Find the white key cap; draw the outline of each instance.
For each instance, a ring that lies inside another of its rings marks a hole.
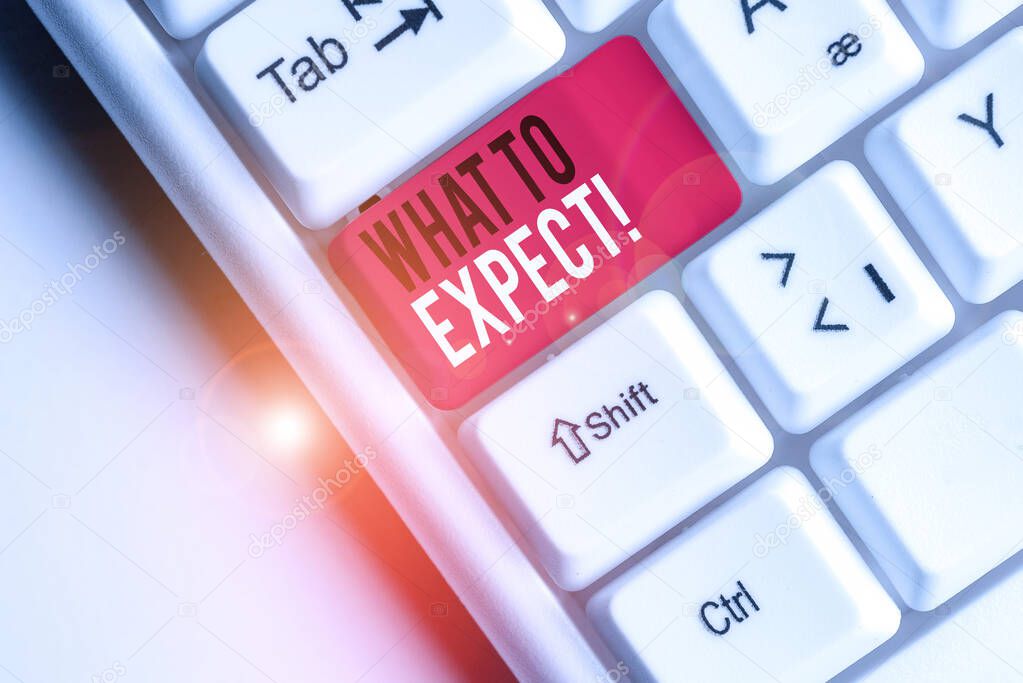
[[[1020,191],[1020,178],[1023,171],[1023,74],[1017,66],[1023,58],[1023,29],[1014,30],[870,132],[866,144],[867,157],[963,298],[976,304],[991,301],[1023,278],[1023,195]]]
[[[847,162],[833,162],[695,260],[684,271],[684,287],[783,428],[794,433],[807,432],[946,334],[954,323],[954,310],[857,170]]]
[[[873,552],[908,605],[920,611],[937,607],[1017,551],[1023,541],[1023,425],[1019,415],[1023,399],[1023,314],[1010,312],[996,318],[813,445],[811,457],[814,469],[833,492],[839,506]]]
[[[838,673],[891,637],[900,623],[901,614],[799,471],[785,466],[770,473],[599,592],[588,604],[588,613],[615,652],[640,680],[720,682],[820,683]]]
[[[300,221],[310,228],[326,228],[558,60],[566,47],[563,32],[540,0],[496,0],[485,2],[454,2],[450,0],[409,0],[399,3],[376,0],[258,0],[211,33],[196,65],[199,77],[256,154],[271,181]]]
[[[1020,646],[1020,633],[1023,628],[1023,567],[1010,574],[965,605],[958,605],[933,628],[923,628],[912,642],[902,647],[890,658],[859,680],[869,683],[904,683],[908,681],[925,681],[929,683],[961,683],[965,681],[1018,682],[1023,678],[1023,650]]]
[[[1004,18],[1015,9],[1023,5],[1022,0],[901,0],[929,41],[941,48],[954,49],[962,46]]]
[[[771,436],[675,298],[659,290],[645,295],[474,415],[461,427],[460,438],[533,545],[554,581],[567,590],[582,589],[769,460],[774,445]]]
[[[637,4],[638,0],[556,0],[558,4],[571,22],[576,28],[584,32],[595,33],[601,31],[621,16],[629,9]]]
[[[665,0],[650,16],[649,29],[652,38],[745,174],[755,183],[768,185],[780,180],[920,80],[924,66],[922,56],[884,0],[834,0],[825,3],[808,0]]]
[[[247,0],[144,0],[167,33],[180,40],[191,38],[205,30]]]

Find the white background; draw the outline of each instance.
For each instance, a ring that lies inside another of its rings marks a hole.
[[[7,3],[0,31],[0,321],[25,316],[32,328],[0,338],[0,683],[74,681],[355,681],[507,679],[511,676],[365,472],[338,476],[322,508],[300,521],[291,510],[303,496],[325,496],[320,478],[329,479],[353,456],[75,74],[61,73],[65,61],[23,3]],[[125,242],[97,263],[92,250],[118,232]],[[71,291],[47,296],[48,283],[73,271]],[[251,539],[287,527],[279,544],[262,550]]]

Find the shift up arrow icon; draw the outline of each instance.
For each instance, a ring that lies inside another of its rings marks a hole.
[[[551,446],[554,447],[560,444],[575,463],[579,463],[592,453],[578,432],[582,426],[557,417],[554,424]]]

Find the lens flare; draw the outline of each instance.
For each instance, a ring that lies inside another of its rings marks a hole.
[[[265,421],[265,429],[268,440],[273,447],[285,450],[294,450],[302,447],[308,442],[311,430],[310,420],[303,411],[293,406],[279,406],[269,413]]]

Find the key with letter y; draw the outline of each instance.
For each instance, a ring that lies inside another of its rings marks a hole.
[[[988,303],[1023,279],[1023,195],[1019,192],[1023,155],[1023,76],[1017,66],[1023,58],[1023,29],[1013,30],[870,132],[866,142],[867,157],[960,294],[971,303]]]

